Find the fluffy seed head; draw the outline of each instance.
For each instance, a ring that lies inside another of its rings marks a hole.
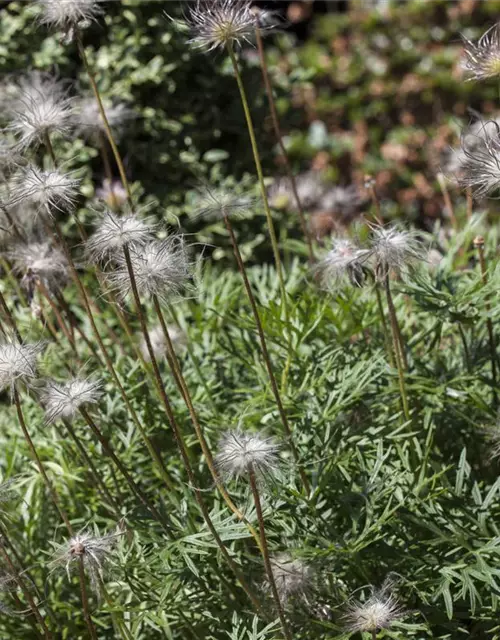
[[[186,17],[186,21],[192,33],[191,43],[193,47],[206,51],[210,51],[227,46],[239,46],[246,42],[251,43],[254,37],[257,20],[256,15],[249,0],[198,0]],[[259,21],[260,28],[266,31],[272,28],[273,24],[267,24],[263,21]]]
[[[164,333],[161,324],[153,328],[149,331],[149,335],[154,354],[156,359],[160,360],[166,356],[167,350],[167,345]],[[186,333],[180,328],[175,325],[167,325],[169,336],[176,353],[180,352],[186,344],[188,339]],[[140,350],[145,360],[149,362],[151,359],[144,337],[141,337]]]
[[[51,170],[43,170],[34,165],[30,164],[15,174],[11,181],[11,196],[8,205],[13,206],[29,204],[34,206],[38,212],[53,216],[54,210],[61,211],[73,209],[78,197],[80,181],[71,173],[65,173],[57,169]]]
[[[43,345],[39,344],[21,344],[14,340],[7,342],[0,343],[0,390],[9,389],[12,396],[15,388],[22,384],[28,385],[36,379],[37,373],[37,357],[43,349]]]
[[[77,413],[79,408],[86,405],[97,403],[103,392],[102,383],[98,380],[88,378],[84,379],[75,378],[66,383],[58,383],[54,381],[49,381],[46,386],[42,398],[45,409],[46,419],[48,423],[52,423],[61,418],[69,420],[73,419]]]
[[[162,240],[154,240],[140,247],[130,246],[130,257],[137,287],[140,297],[144,299],[156,297],[161,300],[165,300],[179,294],[190,278],[190,264],[184,239],[182,235],[174,235]],[[111,287],[117,291],[122,299],[126,298],[132,293],[130,277],[124,256],[116,256],[117,268],[109,274],[108,281]]]
[[[64,253],[60,250],[54,247],[48,242],[34,242],[27,244],[19,244],[7,253],[9,259],[13,262],[14,272],[18,275],[22,276],[24,285],[33,286],[36,279],[40,279],[47,288],[51,291],[57,290],[65,285],[68,279],[68,263]]]
[[[125,205],[127,201],[127,193],[121,182],[117,180],[111,181],[107,179],[104,179],[101,187],[96,190],[96,197],[101,200],[112,210],[119,209]]]
[[[375,265],[375,271],[378,278],[383,279],[391,270],[400,275],[404,268],[421,259],[425,254],[414,232],[409,230],[392,227],[373,226],[372,231],[371,249],[365,254],[373,258]]]
[[[238,429],[229,431],[219,440],[218,451],[215,457],[216,464],[220,472],[229,479],[238,478],[248,476],[252,470],[259,476],[271,475],[277,471],[279,464],[279,447],[272,438],[266,437],[256,433],[245,432]]]
[[[113,258],[122,253],[124,247],[133,244],[137,247],[146,244],[155,228],[151,221],[140,217],[135,213],[130,213],[119,215],[107,209],[100,217],[97,227],[86,243],[86,252],[89,259],[93,262],[100,262],[104,260]]]
[[[199,216],[210,219],[214,218],[237,217],[245,214],[256,205],[257,201],[252,195],[248,194],[238,195],[227,189],[210,189],[207,187],[198,193],[199,200],[197,203],[199,210]]]
[[[51,562],[52,569],[56,569],[61,566],[65,568],[69,578],[73,566],[83,560],[84,567],[90,580],[93,590],[98,594],[100,590],[99,584],[103,577],[103,572],[118,538],[122,533],[118,531],[114,533],[101,536],[97,535],[93,535],[87,531],[82,531],[63,544],[56,546]]]
[[[406,613],[397,600],[390,592],[390,583],[386,583],[379,591],[372,589],[372,596],[365,602],[354,601],[348,604],[347,610],[344,616],[345,626],[350,632],[375,632],[381,629],[389,628],[396,619],[403,617]]]
[[[496,24],[485,32],[478,42],[474,43],[464,37],[464,53],[465,57],[462,66],[467,75],[469,80],[481,80],[500,76],[500,25]]]
[[[78,133],[88,136],[92,136],[101,132],[105,134],[106,130],[97,102],[94,98],[84,98],[76,102],[74,110],[74,121]],[[133,117],[133,112],[125,103],[108,101],[104,101],[104,105],[106,117],[115,137],[120,133],[125,123]]]
[[[76,27],[82,28],[86,26],[102,13],[102,8],[99,6],[102,0],[36,0],[36,3],[42,8],[42,12],[39,18],[40,23],[59,29],[70,29]]]
[[[296,177],[295,184],[300,203],[303,209],[309,210],[316,207],[325,192],[325,186],[320,176],[315,172],[307,172]],[[298,211],[298,207],[293,188],[292,183],[288,177],[277,179],[270,188],[268,193],[269,203],[273,208],[280,209],[287,209],[291,211]]]
[[[472,189],[476,197],[483,197],[497,190],[500,185],[500,125],[493,120],[483,124],[476,137],[470,134],[461,136],[460,172],[456,178],[462,187],[467,187]]]
[[[284,553],[271,557],[272,570],[278,593],[282,605],[285,606],[291,598],[306,599],[312,588],[314,575],[312,569],[306,563],[299,559],[295,559],[288,553]],[[271,588],[267,580],[263,585],[267,592]]]
[[[362,286],[364,279],[364,273],[363,262],[369,251],[360,249],[351,240],[344,238],[339,238],[332,241],[332,248],[328,253],[319,263],[316,269],[321,276],[322,283],[327,289],[334,290],[347,281],[356,286]]]
[[[20,149],[36,146],[45,142],[46,137],[55,134],[65,135],[69,132],[72,113],[73,101],[68,95],[66,87],[57,79],[49,75],[35,72],[19,80],[19,88],[16,98],[11,101],[9,107],[10,124],[7,128],[17,136],[17,144]]]
[[[332,187],[325,192],[319,201],[318,205],[318,209],[326,212],[330,212],[338,216],[343,219],[349,219],[357,212],[363,201],[359,191],[356,185],[351,185],[346,187],[342,186]]]

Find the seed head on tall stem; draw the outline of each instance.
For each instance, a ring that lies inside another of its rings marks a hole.
[[[463,36],[464,50],[464,58],[462,66],[469,80],[482,80],[500,76],[500,25],[496,24],[487,30],[475,44]]]
[[[68,420],[72,420],[78,413],[80,407],[97,403],[102,395],[103,391],[103,386],[100,380],[89,378],[74,378],[62,384],[52,380],[47,382],[42,397],[42,402],[45,407],[46,417],[47,423],[52,423],[61,418]]]
[[[20,205],[33,206],[38,213],[50,213],[74,210],[79,193],[80,180],[71,172],[64,172],[60,169],[44,170],[31,163],[16,172],[10,182],[10,196],[6,206],[14,207]]]

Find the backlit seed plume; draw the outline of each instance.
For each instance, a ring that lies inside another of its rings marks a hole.
[[[42,344],[21,344],[14,340],[7,342],[0,343],[0,390],[9,390],[12,396],[15,389],[22,385],[29,385],[37,378],[37,358],[44,348]]]
[[[391,271],[393,271],[400,276],[404,269],[417,261],[422,259],[425,254],[420,242],[417,238],[415,232],[394,226],[390,227],[374,226],[372,228],[371,247],[367,254],[373,260],[377,277],[383,279]]]
[[[498,134],[500,123],[500,117],[495,117],[494,119],[488,120],[481,118],[464,129],[461,134],[461,144],[449,150],[444,160],[443,171],[449,179],[460,180],[463,174],[462,168],[466,163],[468,154],[483,149],[489,138],[495,138]]]
[[[206,51],[210,51],[228,46],[240,46],[245,42],[249,43],[253,42],[257,20],[250,0],[197,0],[196,4],[190,10],[185,18],[192,34],[190,41],[193,47]],[[263,21],[259,21],[260,28],[265,31],[270,29],[273,25],[266,25]]]
[[[88,378],[84,379],[74,378],[65,383],[60,383],[53,381],[48,382],[42,395],[42,401],[45,407],[46,419],[48,423],[52,423],[61,418],[63,419],[72,420],[77,413],[80,407],[84,407],[98,402],[103,393],[102,383],[98,380]]]
[[[236,194],[228,189],[213,189],[207,187],[199,191],[197,205],[199,212],[198,216],[210,219],[214,219],[227,217],[231,218],[241,216],[249,212],[257,205],[258,199],[249,194]]]
[[[71,29],[76,27],[83,28],[87,26],[99,16],[102,12],[101,4],[102,0],[36,0],[36,4],[40,6],[42,11],[39,17],[39,23],[58,29]]]
[[[8,113],[11,121],[6,129],[13,132],[17,139],[17,146],[22,149],[41,144],[45,144],[47,138],[54,134],[61,135],[67,135],[70,131],[73,102],[73,98],[69,97],[66,86],[51,75],[35,72],[19,80],[19,89],[17,97],[10,102]]]
[[[366,602],[354,601],[348,603],[346,612],[343,617],[346,629],[350,632],[376,632],[382,629],[386,629],[390,627],[394,621],[405,616],[407,612],[402,608],[398,601],[390,592],[391,584],[386,582],[379,591],[372,588],[372,593],[370,597]]]
[[[80,99],[76,102],[74,110],[74,122],[76,129],[79,134],[91,137],[97,134],[106,132],[103,120],[96,100],[93,97]],[[125,123],[134,117],[134,114],[128,105],[122,102],[116,102],[104,100],[103,104],[108,122],[113,132],[115,138],[122,130]]]
[[[471,188],[476,197],[483,197],[497,190],[500,186],[500,125],[494,121],[490,121],[483,126],[480,142],[468,136],[463,136],[461,142],[461,155],[460,172],[457,177],[460,186]]]
[[[72,570],[78,571],[78,563],[83,560],[84,568],[90,580],[91,586],[96,593],[100,593],[100,583],[103,579],[106,565],[111,555],[118,538],[122,533],[118,531],[115,533],[99,536],[86,531],[82,531],[63,544],[56,546],[51,562],[52,569],[56,569],[61,566],[65,568],[69,578]]]
[[[183,235],[174,235],[162,240],[154,240],[140,247],[130,246],[130,253],[131,262],[138,291],[141,298],[146,299],[156,297],[161,300],[166,300],[180,293],[187,283],[190,277],[191,267]],[[118,266],[115,270],[109,273],[108,280],[111,287],[117,291],[123,300],[132,294],[131,284],[125,258],[117,255],[116,261]]]
[[[310,566],[300,559],[295,559],[288,553],[283,553],[271,557],[272,570],[276,586],[281,603],[284,607],[291,598],[307,601],[307,598],[313,587],[314,572]],[[270,590],[270,586],[267,580],[263,585],[266,591]]]
[[[71,173],[65,173],[58,169],[48,170],[41,169],[35,165],[29,164],[28,166],[18,171],[13,177],[10,184],[11,196],[8,205],[12,206],[29,204],[34,206],[38,212],[51,216],[57,211],[66,211],[74,208],[78,197],[80,181]]]
[[[463,36],[464,48],[464,60],[462,66],[467,75],[469,80],[481,80],[500,76],[500,25],[496,24],[485,32],[476,44],[464,37]]]
[[[167,343],[161,324],[153,328],[148,332],[155,357],[158,361],[166,357],[167,351]],[[187,342],[187,336],[185,332],[175,325],[167,325],[169,336],[175,351],[178,355],[180,353]],[[140,346],[140,350],[145,360],[149,362],[151,358],[144,337],[141,336]]]
[[[93,263],[108,260],[122,253],[124,247],[133,244],[137,247],[145,244],[150,240],[155,229],[155,225],[149,219],[140,217],[137,213],[127,213],[119,215],[107,209],[100,217],[95,230],[86,243],[86,254]]]
[[[327,289],[334,290],[344,283],[349,282],[356,286],[362,286],[365,277],[364,260],[369,252],[358,247],[350,240],[345,238],[337,238],[332,241],[332,247],[326,256],[316,266],[315,271],[320,274],[322,284]]]
[[[220,440],[218,446],[218,451],[215,457],[216,466],[222,475],[228,479],[235,479],[248,476],[252,470],[258,476],[265,477],[277,472],[279,465],[279,459],[278,455],[280,448],[273,439],[253,432],[247,432],[237,429],[226,432]]]
[[[65,286],[69,277],[68,262],[63,252],[57,248],[53,247],[48,241],[43,242],[33,242],[26,244],[17,244],[11,250],[7,252],[7,257],[12,261],[15,274],[22,277],[22,282],[28,289],[32,289],[36,283],[38,278],[49,291],[54,291]]]
[[[295,180],[295,183],[300,203],[303,209],[309,210],[317,207],[319,202],[325,191],[325,184],[319,175],[315,172],[309,172],[298,175]],[[298,208],[291,181],[288,177],[284,177],[275,181],[268,191],[269,202],[272,207],[278,209],[287,209],[291,211],[298,211]]]

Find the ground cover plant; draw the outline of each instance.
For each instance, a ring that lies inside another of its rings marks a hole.
[[[421,132],[407,120],[382,137],[375,121],[384,105],[371,103],[364,115],[364,143],[355,150],[336,127],[350,125],[357,77],[378,68],[362,51],[380,41],[381,25],[408,34],[436,12],[450,11],[448,3],[367,9],[355,3],[347,15],[327,15],[314,27],[316,36],[293,51],[285,14],[242,0],[214,0],[189,4],[39,0],[30,4],[7,3],[0,33],[2,69],[0,352],[0,636],[7,638],[197,638],[245,640],[292,638],[499,638],[498,423],[498,237],[494,199],[499,187],[500,130],[492,107],[462,123],[461,137],[451,139],[451,112],[425,112]],[[474,108],[493,98],[500,70],[500,30],[486,8],[459,1],[451,18],[464,24],[462,40],[438,51],[418,51],[461,70],[454,89],[437,83],[428,90],[445,104],[457,86]],[[403,137],[444,127],[447,121],[436,163],[409,152],[424,139]],[[320,55],[330,28],[338,57],[314,67],[311,56]],[[332,110],[326,90],[348,80],[353,87]],[[406,41],[404,61],[390,58],[394,66],[413,64],[415,53]],[[299,91],[294,114],[282,96]],[[302,120],[304,105],[314,112],[307,127]],[[340,56],[340,32],[350,53]],[[419,185],[410,208],[409,184]],[[374,28],[362,44],[357,35]]]

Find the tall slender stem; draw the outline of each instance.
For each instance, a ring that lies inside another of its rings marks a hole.
[[[389,276],[390,275],[386,274],[384,283],[388,308],[393,341],[395,361],[397,369],[400,392],[404,415],[406,420],[410,419],[409,407],[408,402],[404,377],[401,349],[398,337],[398,325],[397,318],[391,292]]]
[[[30,450],[31,454],[34,459],[39,471],[51,497],[53,503],[66,526],[70,535],[72,535],[73,530],[68,517],[65,511],[61,506],[59,496],[54,486],[48,476],[28,431],[22,409],[19,394],[17,389],[14,385],[13,396],[19,422],[24,436]]]
[[[48,131],[47,130],[44,134],[44,141],[46,149],[50,156],[54,167],[57,167],[57,162],[55,154],[50,138]]]
[[[303,235],[307,244],[309,261],[311,264],[315,261],[311,235],[308,230],[304,212],[299,196],[296,182],[287,152],[284,144],[275,103],[263,45],[262,36],[257,23],[255,29],[257,46],[265,88],[269,104],[272,122],[275,134],[285,166],[295,200]]]
[[[3,558],[11,574],[13,575],[16,582],[22,591],[31,610],[35,618],[42,628],[45,638],[49,640],[53,637],[48,628],[42,615],[29,590],[26,585],[21,573],[17,569],[3,545],[3,540],[0,540],[0,550]],[[1,527],[0,534],[3,539],[4,536],[3,527]]]
[[[105,346],[96,324],[86,291],[79,277],[70,252],[59,227],[56,223],[54,227],[56,235],[67,259],[72,277],[78,289],[91,325],[92,332],[97,341],[105,362],[106,367],[117,387],[128,411],[143,440],[154,463],[159,473],[169,490],[173,490],[174,486],[162,462],[160,457],[154,448],[129,399],[114,367],[113,363]]]
[[[375,282],[375,290],[378,310],[381,322],[382,331],[383,331],[384,340],[388,357],[391,367],[395,367],[393,350],[385,317],[379,285]]]
[[[150,338],[137,286],[129,250],[125,245],[124,254],[130,280],[132,292],[139,320],[153,368],[157,389],[179,450],[190,482],[195,493],[195,497],[201,510],[206,523],[224,557],[257,610],[261,609],[260,604],[250,589],[215,528],[201,493],[196,484],[196,480],[184,442],[183,438],[173,412],[170,401],[166,393]]]
[[[491,318],[489,314],[491,309],[489,302],[487,302],[485,306],[488,315],[486,321],[489,343],[492,377],[492,395],[494,408],[497,408],[498,404],[497,385],[497,356],[496,341]],[[485,286],[488,282],[488,277],[484,249],[484,238],[478,235],[474,240],[474,245],[477,249],[478,253],[482,281]]]
[[[92,640],[98,640],[95,628],[91,618],[89,607],[87,590],[86,585],[85,571],[83,555],[80,555],[78,559],[79,579],[82,605],[84,617]]]
[[[250,465],[249,472],[249,480],[255,506],[259,527],[261,542],[261,550],[265,568],[271,590],[276,606],[284,635],[287,640],[291,640],[292,638],[285,616],[275,580],[270,559],[263,515],[259,492],[254,469]]]
[[[445,206],[447,210],[451,220],[453,228],[456,232],[458,229],[458,223],[448,189],[444,175],[438,172],[437,177],[443,197]]]
[[[254,127],[245,89],[234,50],[231,43],[227,43],[227,48],[234,70],[244,112],[251,144],[257,174],[271,241],[274,257],[285,316],[288,318],[288,304],[282,266],[276,234],[268,201],[261,162],[255,135]]]
[[[300,476],[306,492],[308,495],[310,491],[310,484],[303,468],[300,463],[300,457],[294,443],[292,433],[282,401],[274,373],[258,308],[246,271],[236,238],[230,221],[227,215],[224,215],[224,219],[227,230],[229,234],[233,250],[244,285],[247,296],[252,310],[258,333],[263,357],[274,397],[287,439],[299,471]]]
[[[174,377],[180,388],[191,418],[195,432],[201,447],[211,474],[214,481],[221,495],[229,508],[240,520],[244,522],[258,545],[260,545],[260,540],[258,534],[243,514],[233,502],[226,489],[215,466],[214,460],[208,444],[205,437],[192,401],[191,395],[179,364],[159,302],[155,295],[153,298],[153,304],[161,326],[166,342],[169,359]]]
[[[145,507],[152,515],[154,519],[158,521],[170,536],[172,531],[169,525],[150,501],[138,485],[136,484],[127,468],[117,456],[109,443],[88,412],[84,407],[80,407],[79,411],[97,438],[103,448],[104,452],[108,455],[117,468],[123,476],[134,494]]]
[[[122,159],[112,133],[106,114],[105,110],[94,75],[90,68],[81,37],[78,31],[76,37],[78,49],[87,74],[98,105],[99,112],[102,119],[108,141],[109,141],[120,175],[122,183],[127,193],[128,204],[132,204],[132,197],[129,183],[127,179]]]
[[[467,372],[471,374],[472,368],[470,355],[464,330],[461,323],[458,321],[458,328],[461,339],[464,352],[464,358],[466,366]]]
[[[58,324],[63,333],[67,339],[78,361],[79,358],[74,339],[62,317],[57,306],[52,299],[46,287],[41,279],[37,278],[36,284],[41,294],[49,304],[56,318]]]
[[[21,345],[23,341],[12,313],[9,308],[2,293],[0,292],[0,305],[3,311],[10,326],[13,331],[16,338]]]

